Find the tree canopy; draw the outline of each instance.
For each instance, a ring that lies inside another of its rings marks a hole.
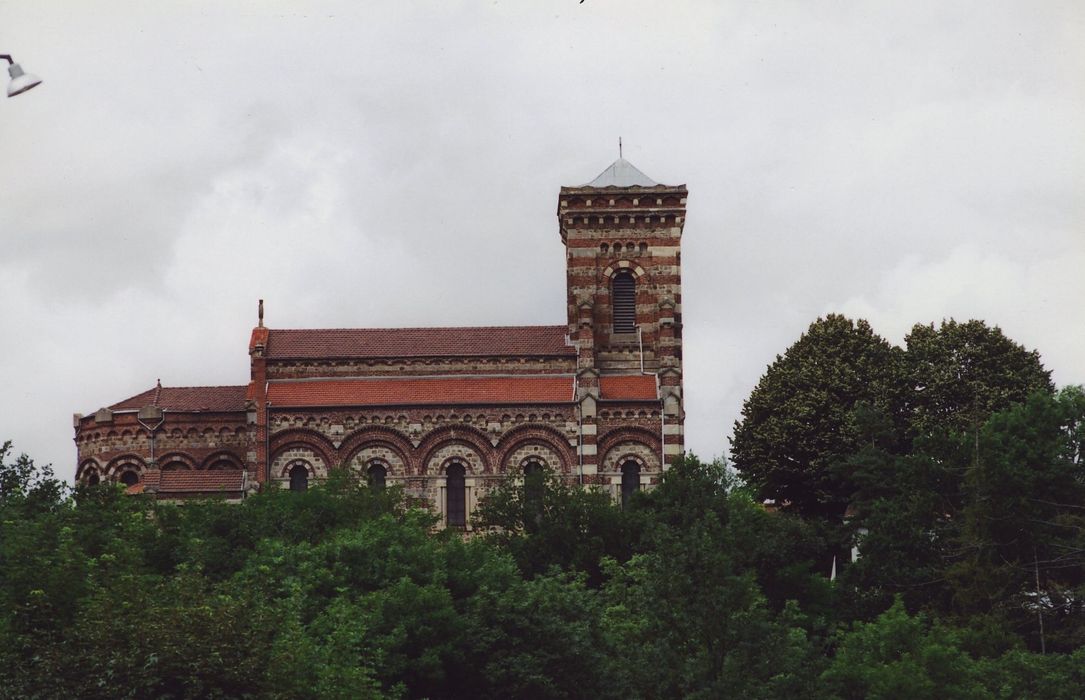
[[[437,529],[434,515],[409,503],[398,488],[373,489],[340,472],[306,492],[270,490],[233,505],[210,499],[175,505],[125,493],[113,483],[70,489],[27,456],[0,447],[0,698],[508,698],[719,698],[1077,698],[1085,679],[1085,394],[1078,386],[1054,393],[1037,357],[977,323],[914,328],[906,350],[892,348],[863,323],[832,316],[817,322],[767,373],[747,405],[735,464],[745,483],[726,465],[685,456],[670,466],[659,485],[619,507],[600,489],[573,487],[551,473],[512,475],[481,503],[470,534]],[[963,354],[973,358],[958,371],[959,382],[915,378],[946,375]],[[784,496],[793,507],[764,506],[764,495]],[[836,579],[829,580],[826,553],[834,556]]]
[[[839,519],[854,499],[856,487],[843,465],[867,446],[894,454],[909,454],[916,439],[978,430],[990,415],[1025,401],[1034,392],[1052,393],[1053,384],[1036,351],[1029,351],[981,321],[944,321],[940,326],[916,324],[905,339],[905,349],[896,348],[875,334],[867,322],[833,315],[817,320],[783,355],[777,356],[746,401],[733,431],[731,457],[735,467],[760,496],[805,514]]]
[[[759,495],[806,514],[824,513],[841,517],[851,497],[851,485],[842,482],[832,467],[855,452],[873,437],[871,429],[876,416],[892,417],[898,409],[897,392],[901,353],[876,334],[865,321],[855,322],[837,314],[815,321],[796,343],[774,361],[746,401],[733,433],[731,455],[734,466],[755,489]]]

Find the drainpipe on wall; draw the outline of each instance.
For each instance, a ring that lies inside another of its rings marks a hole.
[[[270,490],[272,484],[271,475],[270,440],[270,411],[271,403],[266,400],[264,415],[265,451],[265,482]],[[266,386],[265,388],[265,397],[266,395]]]
[[[155,432],[161,427],[164,422],[165,416],[165,411],[156,406],[152,405],[140,409],[137,414],[137,422],[149,433],[150,449],[150,466],[156,467],[155,444]],[[145,420],[150,421],[157,418],[157,422],[152,425],[148,424]]]
[[[644,368],[644,356],[642,336],[642,327],[638,325],[637,330],[640,359],[640,369],[642,375],[649,375],[654,377],[655,381],[657,396],[661,402],[660,407],[661,431],[660,429],[661,449],[660,455],[661,457],[661,474],[664,470],[666,465],[665,450],[665,415],[664,406],[660,391],[660,379],[658,373],[646,372]]]
[[[583,484],[583,430],[582,407],[580,403],[577,399],[578,391],[578,376],[574,376],[573,401],[576,402],[577,420],[578,424],[577,437],[578,469],[578,482],[581,487]]]

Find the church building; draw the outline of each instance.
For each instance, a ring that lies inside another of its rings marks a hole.
[[[87,415],[75,414],[76,481],[89,484],[111,480],[166,500],[216,496],[236,501],[262,488],[304,489],[326,477],[331,469],[343,468],[374,485],[401,484],[409,496],[428,499],[448,527],[464,527],[480,498],[503,478],[548,468],[570,483],[603,486],[618,501],[656,482],[670,461],[683,452],[681,249],[687,194],[686,187],[657,184],[621,157],[587,185],[560,188],[557,211],[560,239],[566,250],[567,324],[548,326],[428,328],[275,329],[264,326],[263,302],[248,344],[251,371],[247,385],[201,387],[156,387]]]

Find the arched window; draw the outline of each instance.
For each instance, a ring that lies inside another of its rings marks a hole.
[[[185,470],[189,469],[188,465],[183,462],[178,460],[174,460],[166,463],[161,466],[161,471],[174,471]]]
[[[298,464],[291,468],[289,473],[290,481],[290,491],[305,491],[308,487],[308,471],[305,466]]]
[[[120,475],[120,480],[124,485],[129,487],[139,483],[139,475],[135,471],[127,470]]]
[[[447,468],[446,477],[446,508],[447,526],[452,527],[466,527],[466,499],[465,468],[459,464],[452,464]]]
[[[632,274],[626,270],[622,270],[613,277],[612,284],[612,309],[613,333],[634,333],[636,328],[636,283]]]
[[[90,470],[85,478],[85,483],[89,486],[97,486],[100,482],[100,478],[97,472],[93,470]]]
[[[635,462],[629,461],[622,465],[621,496],[622,509],[626,508],[632,496],[640,487],[640,466]]]
[[[387,471],[385,467],[379,464],[374,464],[367,470],[368,482],[370,487],[377,490],[381,490],[385,488],[386,484]]]
[[[544,504],[545,476],[542,465],[537,462],[533,461],[524,466],[524,519],[525,529],[529,532],[535,532],[541,527],[544,511]]]
[[[216,460],[208,466],[208,470],[233,470],[237,469],[236,465],[229,460],[224,458]]]

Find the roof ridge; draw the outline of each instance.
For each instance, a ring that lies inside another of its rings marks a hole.
[[[159,389],[207,389],[230,388],[247,388],[248,384],[236,385],[230,384],[232,385],[206,385],[184,386],[160,386]]]
[[[471,379],[569,379],[575,377],[575,373],[568,372],[564,373],[526,374],[503,373],[499,374],[440,374],[418,375],[377,375],[318,377],[283,378],[267,380],[269,384],[295,384],[309,382],[315,383],[360,381],[364,382],[373,381],[446,380]]]
[[[500,325],[478,326],[417,326],[395,327],[347,327],[325,328],[268,328],[269,331],[276,332],[288,331],[299,332],[330,331],[405,331],[420,330],[424,331],[435,330],[494,330],[517,329],[567,329],[567,324],[538,324],[536,325]]]

